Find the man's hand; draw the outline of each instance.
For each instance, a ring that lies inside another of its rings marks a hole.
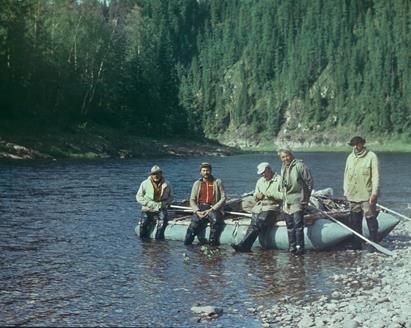
[[[376,194],[372,194],[370,197],[369,201],[370,205],[371,203],[372,205],[377,203],[378,196]]]
[[[198,211],[197,210],[196,215],[201,219],[207,216],[211,210],[212,209],[207,209],[209,210],[202,211]]]
[[[263,193],[259,192],[257,193],[256,193],[255,197],[256,201],[259,201],[264,199],[265,195]]]

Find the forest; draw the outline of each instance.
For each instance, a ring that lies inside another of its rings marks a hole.
[[[259,141],[280,138],[299,138],[303,135],[313,135],[324,141],[321,136],[327,134],[337,141],[345,136],[346,130],[376,137],[396,138],[411,143],[411,1],[404,0],[153,0],[2,0],[0,12],[0,119],[17,130],[30,124],[46,129],[51,126],[66,129],[94,124],[137,136],[165,138],[174,137],[197,139],[207,138],[229,143],[239,139]]]

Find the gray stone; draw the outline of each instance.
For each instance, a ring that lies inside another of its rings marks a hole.
[[[349,319],[350,320],[345,320],[343,323],[343,328],[356,328],[360,327],[359,323],[355,320]]]
[[[299,321],[298,326],[299,327],[303,328],[304,327],[310,327],[314,325],[314,321],[311,317],[307,316],[305,316]]]
[[[334,298],[339,298],[341,295],[339,292],[335,291],[333,292],[332,292],[331,296]]]
[[[331,304],[327,304],[327,306],[326,306],[328,310],[335,311],[337,309],[337,305],[334,303],[329,303]]]
[[[377,299],[376,303],[378,304],[386,302],[389,302],[389,298],[387,297],[384,297]]]
[[[217,315],[221,315],[224,309],[213,306],[193,306],[192,308],[191,306],[191,311],[196,314],[207,316]]]

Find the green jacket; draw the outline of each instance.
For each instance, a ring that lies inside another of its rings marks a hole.
[[[150,176],[142,182],[140,186],[136,195],[136,199],[138,203],[142,205],[142,212],[157,212],[168,207],[173,200],[173,193],[172,188],[170,183],[165,179],[161,187],[161,202],[154,201],[154,188],[151,182]]]
[[[314,186],[313,178],[309,170],[305,165],[302,160],[294,159],[290,164],[288,168],[283,164],[281,170],[281,189],[284,202],[289,205],[295,205],[301,202],[309,203],[310,196]]]
[[[252,210],[253,213],[259,213],[263,211],[275,210],[279,210],[282,200],[282,194],[280,191],[280,180],[281,182],[280,176],[274,173],[274,175],[271,180],[267,180],[263,177],[259,178],[256,184],[254,195],[254,197],[259,193],[263,194],[264,198],[256,203]]]
[[[216,177],[213,182],[213,188],[214,198],[212,208],[214,210],[218,210],[222,211],[222,207],[224,206],[226,199],[224,188],[223,184],[221,180]],[[202,179],[198,179],[200,180],[195,181],[193,185],[190,197],[190,205],[194,213],[199,210],[198,203],[199,196],[201,188]]]
[[[380,184],[379,166],[378,159],[375,153],[366,149],[361,154],[357,154],[353,151],[347,158],[344,176],[344,196],[346,196],[348,201],[359,202],[368,201],[371,195],[374,194],[378,196],[379,192]]]

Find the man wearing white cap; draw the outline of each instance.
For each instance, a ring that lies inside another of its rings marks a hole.
[[[173,196],[171,184],[164,177],[161,169],[158,165],[154,165],[151,169],[149,177],[141,183],[141,184],[136,195],[137,202],[142,205],[142,215],[140,223],[140,238],[145,239],[150,237],[150,233],[155,224],[157,223],[155,238],[157,240],[164,240],[164,234],[168,221],[167,208],[173,200]]]
[[[257,181],[254,196],[257,203],[252,209],[252,217],[251,222],[243,239],[239,244],[233,244],[231,245],[237,252],[249,252],[253,244],[261,231],[270,227],[270,225],[274,219],[280,212],[282,195],[280,191],[280,177],[273,171],[268,162],[262,162],[257,167],[257,174],[261,176]]]

